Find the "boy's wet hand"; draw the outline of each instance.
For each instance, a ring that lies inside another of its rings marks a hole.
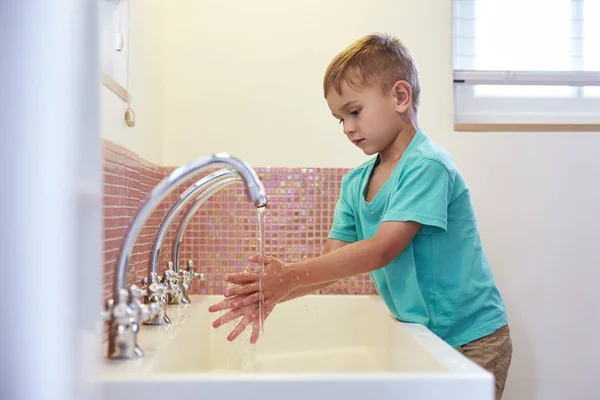
[[[293,269],[287,270],[285,264],[270,256],[263,257],[265,265],[264,272],[260,271],[228,274],[224,278],[228,283],[236,285],[223,291],[226,299],[209,307],[210,312],[228,310],[230,311],[213,322],[213,327],[217,328],[227,323],[243,317],[234,330],[228,335],[228,340],[232,341],[240,335],[248,325],[252,325],[251,343],[255,343],[260,333],[260,317],[264,321],[274,308],[276,304],[294,290],[296,281],[293,277]],[[260,255],[254,255],[248,258],[251,263],[260,262]]]
[[[250,340],[252,344],[256,343],[260,334],[260,319],[261,315],[258,302],[243,306],[234,305],[236,302],[239,303],[241,299],[247,298],[250,296],[238,296],[238,297],[225,300],[208,308],[212,312],[228,309],[232,309],[212,323],[213,327],[217,328],[225,324],[233,321],[243,316],[243,318],[228,336],[227,339],[231,341],[235,340],[245,329],[248,325],[252,324],[252,332]],[[268,309],[263,307],[262,321],[264,321],[272,311],[274,307]]]
[[[224,280],[230,283],[237,284],[242,284],[255,282],[259,280],[260,276],[260,272],[244,272],[240,273],[234,273],[228,274],[224,276]]]
[[[254,311],[258,309],[258,305],[245,306],[247,307],[233,309],[218,319],[213,322],[213,327],[217,328],[238,318],[243,316],[242,320],[238,324],[230,334],[228,335],[227,340],[232,341],[236,339],[245,329],[247,325],[252,324],[252,332],[250,340],[252,344],[256,343],[260,334],[260,325],[258,320],[253,318],[254,314]]]
[[[224,296],[227,297],[237,296],[257,292],[260,290],[260,278],[255,282],[248,283],[234,287],[229,288],[224,291]],[[226,282],[234,283],[226,277],[225,278]]]
[[[212,305],[208,308],[209,312],[214,312],[221,311],[229,309],[236,308],[238,303],[243,299],[247,297],[248,296],[241,295],[239,296],[234,296],[226,299],[218,303]],[[247,301],[245,304],[249,304]]]

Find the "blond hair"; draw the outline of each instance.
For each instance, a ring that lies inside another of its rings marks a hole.
[[[420,89],[418,74],[415,64],[407,49],[399,39],[389,35],[376,33],[365,36],[356,41],[336,56],[328,67],[323,82],[323,87],[325,98],[332,88],[339,94],[341,94],[343,82],[356,89],[375,84],[379,84],[383,92],[389,91],[397,81],[404,80],[409,84],[412,90],[412,103],[416,110],[419,103]]]

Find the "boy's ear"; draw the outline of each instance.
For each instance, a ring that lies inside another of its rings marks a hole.
[[[412,103],[412,89],[409,84],[409,83],[403,80],[400,80],[395,83],[392,89],[392,94],[394,98],[396,111],[400,113],[404,113],[411,107]]]

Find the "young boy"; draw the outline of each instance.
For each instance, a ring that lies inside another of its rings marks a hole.
[[[331,230],[321,257],[285,265],[272,257],[265,257],[266,271],[262,278],[262,294],[259,290],[260,273],[256,272],[228,275],[226,281],[236,285],[225,291],[226,300],[209,308],[211,312],[228,309],[232,310],[214,322],[215,328],[244,315],[244,317],[228,338],[233,341],[251,322],[253,326],[252,342],[258,339],[258,305],[261,301],[267,317],[277,303],[310,293],[341,279],[369,272],[377,290],[392,314],[400,321],[422,324],[462,353],[494,374],[497,400],[501,398],[512,353],[512,345],[504,303],[482,247],[468,188],[450,155],[418,128],[417,117],[420,89],[417,71],[411,56],[399,40],[386,35],[374,34],[362,38],[336,56],[327,69],[324,80],[324,94],[333,116],[339,120],[348,139],[366,154],[374,157],[344,176]],[[249,261],[258,262],[258,256],[252,256]]]

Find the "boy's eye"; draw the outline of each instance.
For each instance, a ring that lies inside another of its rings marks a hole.
[[[351,111],[350,114],[352,116],[357,116],[361,110],[362,109],[356,109],[358,110]],[[343,119],[339,119],[338,122],[340,124],[341,124],[345,121]]]

